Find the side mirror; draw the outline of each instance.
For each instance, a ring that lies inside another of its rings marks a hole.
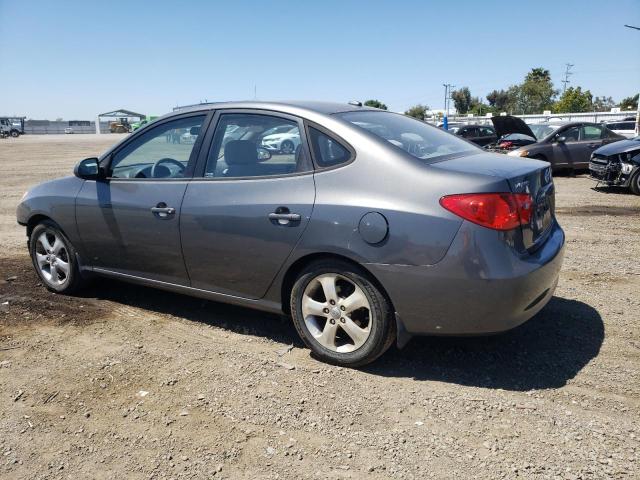
[[[262,147],[258,147],[257,150],[257,156],[259,161],[265,161],[271,159],[272,156],[270,151]]]
[[[75,166],[74,171],[74,175],[79,178],[86,180],[96,180],[101,178],[98,158],[92,157],[91,158],[87,158],[81,161]]]
[[[565,143],[567,139],[565,136],[558,136],[560,137],[556,137],[556,142],[559,143]]]

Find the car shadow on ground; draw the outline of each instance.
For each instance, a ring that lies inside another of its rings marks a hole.
[[[365,369],[372,374],[394,377],[409,377],[419,380],[431,380],[485,388],[498,388],[506,390],[521,391],[562,387],[593,359],[597,356],[604,338],[604,324],[597,310],[583,302],[553,297],[547,306],[528,322],[513,330],[498,335],[482,337],[425,337],[415,338],[401,351],[393,350]]]
[[[480,337],[414,337],[402,351],[393,348],[362,371],[375,375],[437,381],[487,388],[521,391],[562,387],[598,354],[604,338],[604,327],[600,314],[592,307],[582,302],[553,297],[547,306],[527,323],[511,331],[499,335]],[[108,300],[118,303],[217,327],[240,334],[264,337],[298,348],[305,348],[289,318],[241,307],[213,302],[182,295],[101,278],[92,288],[85,291],[85,296]]]

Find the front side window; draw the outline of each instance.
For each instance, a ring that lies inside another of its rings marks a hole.
[[[602,138],[602,131],[601,127],[593,125],[584,125],[582,128],[582,140],[596,140]]]
[[[205,169],[205,178],[235,178],[285,175],[310,170],[302,144],[299,126],[297,121],[270,115],[256,114],[234,114],[230,113],[221,115],[217,126]]]
[[[164,123],[144,133],[127,144],[114,155],[110,167],[110,177],[115,178],[151,178],[155,179],[184,178],[195,143],[199,135],[205,116],[204,115],[178,119]]]
[[[441,160],[448,157],[472,154],[479,152],[479,147],[473,145],[442,130],[406,116],[382,111],[359,111],[339,113],[335,115],[385,140],[395,146],[407,152],[416,158],[430,162]]]
[[[558,137],[563,137],[565,138],[565,142],[575,142],[579,141],[580,127],[571,127],[557,134]]]
[[[491,128],[487,127],[480,127],[480,135],[483,136],[495,136],[495,132]]]

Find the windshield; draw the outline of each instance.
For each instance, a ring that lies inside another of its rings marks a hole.
[[[337,115],[355,125],[387,141],[397,147],[401,148],[416,158],[424,160],[433,160],[448,156],[476,153],[479,148],[463,140],[440,129],[403,115],[388,112],[366,111],[359,112],[344,112]]]
[[[530,124],[528,125],[538,140],[546,137],[557,130],[561,126],[559,125],[537,124]]]

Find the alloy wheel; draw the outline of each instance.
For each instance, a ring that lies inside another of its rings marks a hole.
[[[313,278],[306,287],[302,297],[301,308],[305,324],[312,336],[321,346],[334,352],[343,353],[355,351],[363,345],[371,334],[372,314],[370,302],[363,290],[351,280],[341,274],[327,273]]]
[[[59,287],[67,283],[70,277],[70,264],[68,251],[62,239],[54,232],[48,230],[41,233],[36,240],[34,252],[36,263],[40,271],[42,278],[51,286]]]

